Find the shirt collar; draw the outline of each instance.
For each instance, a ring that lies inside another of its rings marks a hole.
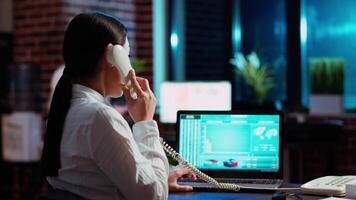
[[[93,99],[100,102],[106,103],[104,96],[99,93],[96,91],[90,88],[80,84],[73,84],[72,93],[72,98],[88,98]]]

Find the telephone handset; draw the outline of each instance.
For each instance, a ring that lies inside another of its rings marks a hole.
[[[200,178],[203,180],[219,189],[224,189],[236,191],[236,192],[240,190],[240,186],[235,184],[225,183],[220,183],[218,182],[213,178],[205,174],[198,169],[193,166],[187,161],[178,153],[171,147],[161,138],[160,137],[160,141],[163,147],[164,151],[165,151],[176,160],[181,164],[186,166]]]
[[[120,45],[114,45],[109,51],[107,55],[107,57],[108,61],[116,67],[117,67],[121,75],[121,77],[124,77],[124,81],[123,84],[125,84],[130,88],[130,92],[131,96],[133,99],[137,99],[137,95],[131,87],[131,83],[128,77],[129,72],[132,68],[128,54],[127,50],[122,46]]]

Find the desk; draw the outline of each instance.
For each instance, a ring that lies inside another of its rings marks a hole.
[[[219,191],[217,190],[216,192],[212,191],[203,190],[201,191],[186,192],[176,193],[170,193],[168,199],[169,200],[271,200],[274,192],[272,191],[257,191],[256,189],[256,192],[252,191],[241,190],[240,192],[235,192],[237,193],[226,191],[228,192]],[[302,195],[297,195],[300,197],[304,200],[316,200],[324,198],[328,198],[324,196]],[[283,183],[281,187],[284,188],[293,188],[301,186],[299,184]],[[296,191],[287,192],[290,193],[300,193],[300,190],[294,190]]]
[[[187,192],[185,193],[170,193],[168,199],[171,200],[271,200],[272,198],[273,193],[256,193],[248,192],[250,193],[242,192],[235,193],[213,192]],[[321,199],[326,197],[319,196],[303,195],[298,195],[304,200],[316,200]]]

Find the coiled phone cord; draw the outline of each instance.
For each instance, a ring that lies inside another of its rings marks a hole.
[[[200,178],[203,180],[219,189],[224,189],[236,191],[236,192],[240,190],[240,186],[235,184],[225,183],[220,183],[218,182],[213,178],[209,176],[202,172],[198,169],[193,166],[187,161],[178,153],[171,147],[161,138],[160,137],[160,141],[162,145],[164,150],[171,156],[181,164],[186,166],[188,168],[193,172]]]

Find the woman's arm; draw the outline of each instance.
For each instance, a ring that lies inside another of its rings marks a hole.
[[[116,113],[100,110],[95,121],[95,127],[89,141],[93,159],[96,161],[99,167],[115,185],[121,194],[127,199],[167,199],[168,195],[168,161],[160,145],[159,141],[157,124],[153,121],[147,121],[136,123],[133,128],[134,132],[134,138],[128,124],[122,119],[116,119],[111,116]]]

